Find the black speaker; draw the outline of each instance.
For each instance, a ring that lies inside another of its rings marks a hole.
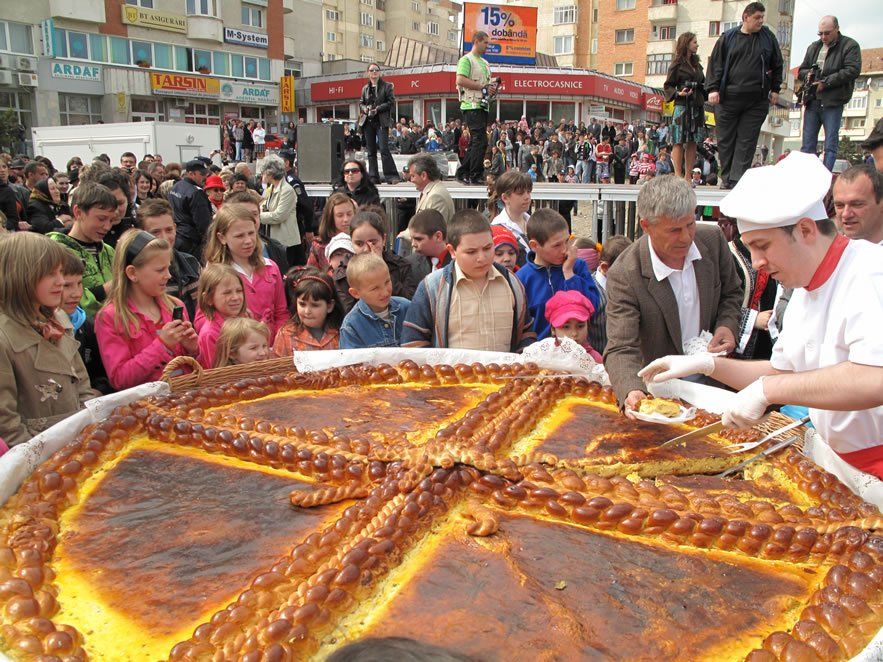
[[[332,183],[339,178],[344,158],[344,132],[343,125],[338,123],[308,123],[298,125],[297,132],[297,144],[298,176],[303,183]]]

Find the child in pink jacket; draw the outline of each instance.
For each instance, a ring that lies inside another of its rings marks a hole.
[[[225,204],[217,213],[208,233],[205,254],[206,262],[227,264],[234,268],[239,275],[243,286],[247,307],[251,317],[266,324],[270,330],[271,345],[277,331],[289,319],[282,275],[277,265],[262,255],[262,247],[251,212],[246,206],[237,204]]]
[[[210,263],[201,272],[198,286],[197,301],[203,322],[198,331],[199,361],[206,368],[213,368],[218,341],[224,323],[228,318],[249,317],[241,280],[234,268],[226,264]]]
[[[95,328],[100,353],[111,385],[116,389],[123,389],[160,379],[164,368],[172,358],[182,355],[198,355],[198,339],[181,301],[166,295],[165,288],[170,276],[171,248],[167,242],[141,230],[129,230],[122,236],[117,245],[113,265],[114,281],[111,297],[96,317]]]

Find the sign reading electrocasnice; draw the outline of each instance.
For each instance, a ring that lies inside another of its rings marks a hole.
[[[490,42],[484,57],[490,62],[534,65],[536,60],[537,7],[470,3],[463,4],[463,54],[471,50],[475,32],[482,31],[489,35]]]

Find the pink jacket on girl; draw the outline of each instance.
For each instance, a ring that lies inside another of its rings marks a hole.
[[[289,317],[282,275],[277,265],[269,259],[264,258],[265,266],[262,271],[254,273],[251,281],[237,264],[232,265],[240,275],[247,304],[247,308],[253,318],[266,324],[270,331],[270,345],[272,346],[276,333],[287,321]]]
[[[212,369],[216,353],[216,346],[225,318],[216,312],[211,320],[203,316],[202,320],[202,324],[198,332],[199,362],[205,368]]]
[[[172,313],[160,304],[161,320],[158,324],[145,316],[129,302],[129,309],[139,320],[139,329],[135,333],[132,329],[121,330],[116,327],[114,305],[110,302],[97,314],[94,325],[102,361],[105,367],[111,385],[116,389],[121,390],[160,379],[164,368],[173,357],[189,354],[180,343],[173,350],[168,348],[157,335],[164,325],[172,320]],[[184,319],[189,321],[185,307]],[[175,299],[176,305],[183,306],[181,302]]]

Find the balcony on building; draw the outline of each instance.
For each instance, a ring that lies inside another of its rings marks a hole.
[[[282,0],[283,13],[286,14],[292,13],[294,10],[295,0]]]
[[[283,40],[283,48],[284,54],[286,58],[293,58],[296,54],[295,41],[293,38],[285,36]]]
[[[214,16],[198,15],[188,15],[187,20],[187,35],[189,39],[213,42],[219,43],[223,43],[223,21],[219,18]]]
[[[651,22],[671,22],[677,20],[678,0],[653,0],[648,10],[648,17]]]
[[[104,24],[106,21],[105,8],[105,2],[82,2],[82,0],[50,0],[49,4],[50,16],[53,18],[60,18],[98,24]]]

